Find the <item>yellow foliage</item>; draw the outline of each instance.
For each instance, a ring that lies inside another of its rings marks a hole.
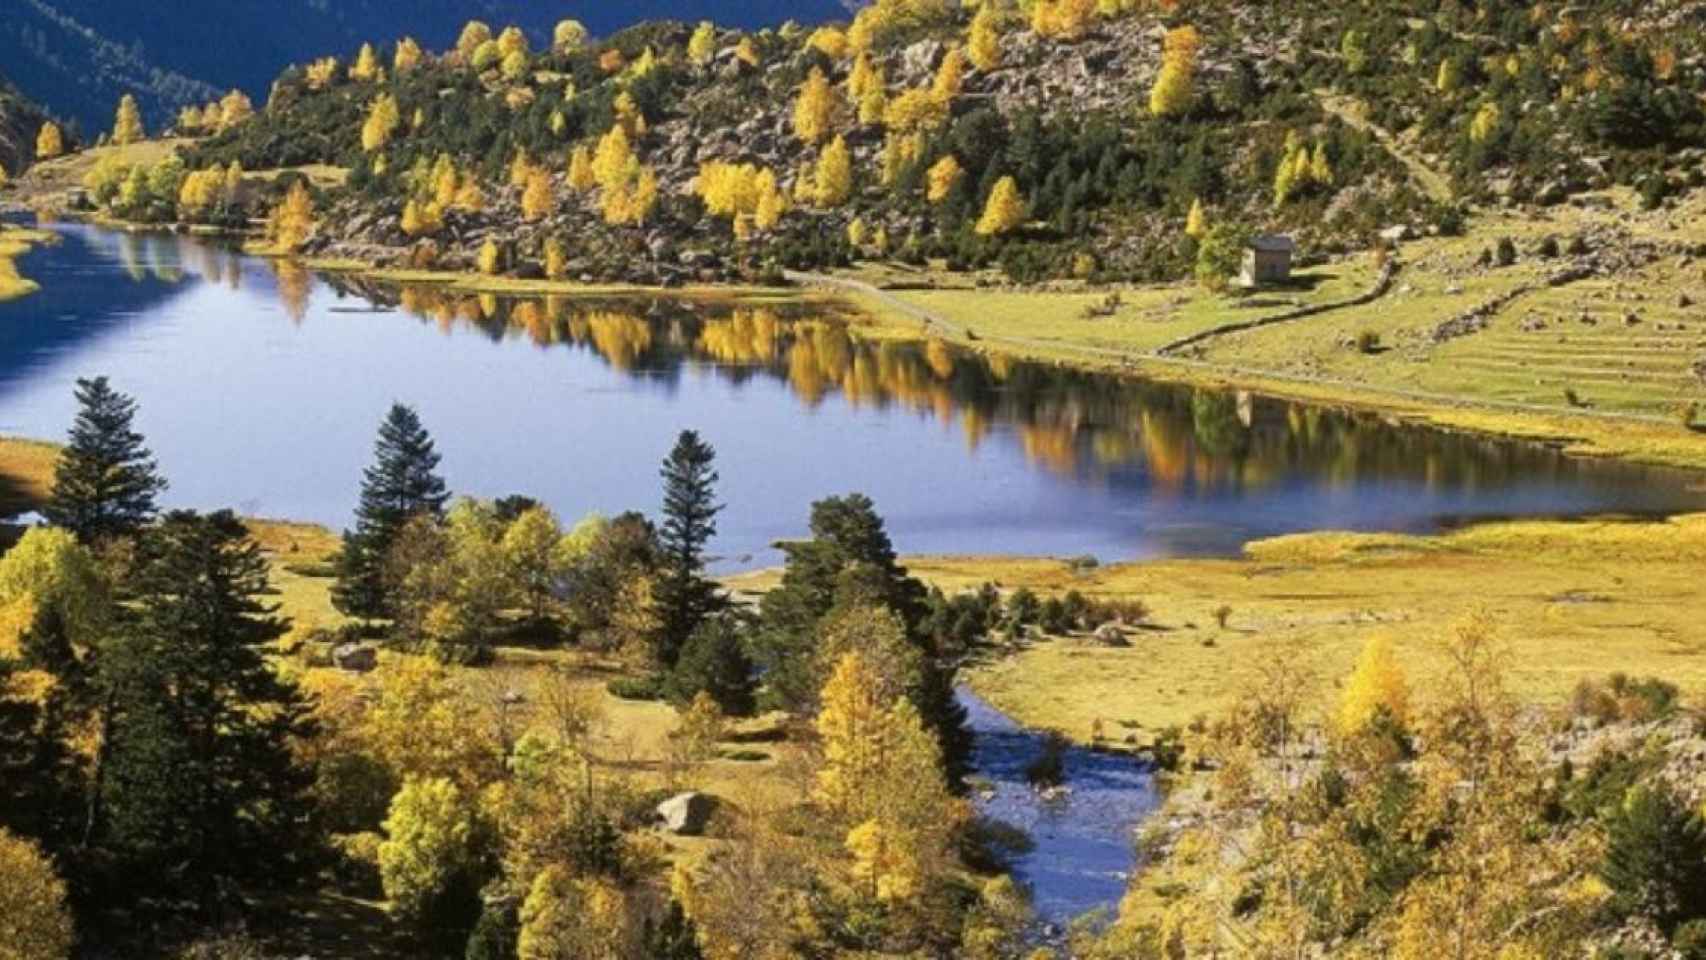
[[[496,275],[502,268],[502,251],[493,238],[488,237],[480,249],[477,258],[477,267],[481,273],[489,276]]]
[[[592,190],[598,183],[598,178],[594,170],[592,151],[584,146],[578,146],[571,150],[568,169],[568,184],[572,190],[583,193]]]
[[[639,225],[649,218],[657,203],[658,187],[655,171],[631,159],[621,176],[613,183],[605,183],[602,201],[602,213],[606,222],[615,225]]]
[[[576,877],[555,863],[542,870],[535,879],[521,908],[517,954],[520,960],[620,960],[633,955],[636,938],[634,917],[621,890],[606,880],[593,877]]]
[[[567,253],[561,241],[555,238],[551,238],[544,244],[544,271],[548,280],[562,280],[567,274]]]
[[[490,27],[483,22],[476,20],[468,22],[462,30],[456,44],[456,52],[466,61],[471,62],[475,52],[479,47],[493,39]]]
[[[716,27],[711,21],[701,21],[690,38],[687,48],[688,57],[695,64],[704,65],[710,62],[716,51]]]
[[[1176,116],[1188,110],[1192,102],[1197,55],[1201,42],[1200,36],[1193,26],[1186,25],[1170,30],[1163,39],[1163,64],[1150,96],[1149,107],[1151,114],[1158,117]]]
[[[392,94],[383,94],[373,102],[362,130],[362,142],[364,150],[370,153],[382,149],[389,141],[402,122],[397,101]]]
[[[821,69],[814,67],[801,89],[793,112],[793,123],[796,135],[801,141],[815,146],[833,131],[834,117],[839,105],[836,93]]]
[[[227,129],[253,116],[253,106],[247,95],[238,90],[231,90],[219,102],[219,129]]]
[[[629,176],[629,171],[635,160],[627,131],[618,123],[600,140],[594,155],[592,168],[598,184],[608,190]]]
[[[127,93],[122,96],[117,107],[112,142],[121,145],[129,145],[143,140],[146,136],[138,107],[135,98]]]
[[[565,19],[556,24],[553,31],[553,48],[560,52],[576,52],[584,46],[589,36],[588,30],[580,21],[572,19]]]
[[[931,167],[927,174],[927,199],[934,204],[939,204],[945,201],[964,176],[964,171],[955,157],[950,154],[944,156]]]
[[[378,59],[372,44],[363,42],[356,60],[349,69],[349,75],[352,80],[361,81],[371,81],[375,79],[379,71]]]
[[[931,92],[934,97],[945,103],[960,94],[963,88],[966,57],[962,48],[956,45],[945,54],[933,81]]]
[[[845,32],[833,26],[823,26],[814,31],[807,40],[807,46],[820,52],[831,59],[837,61],[845,59],[849,52],[849,42]]]
[[[298,178],[273,212],[270,224],[271,237],[275,246],[283,252],[294,252],[306,240],[314,225],[313,204],[304,181]]]
[[[849,244],[856,249],[863,248],[868,238],[868,228],[862,217],[855,217],[847,226],[847,237]]]
[[[65,150],[63,136],[60,129],[56,123],[49,121],[43,124],[38,133],[36,143],[36,158],[42,160],[51,159],[60,156]]]
[[[1041,36],[1060,40],[1075,41],[1083,37],[1091,24],[1096,8],[1096,0],[1036,0],[1032,10],[1032,29]]]
[[[550,213],[555,201],[550,173],[542,168],[534,168],[529,174],[521,199],[522,217],[529,222],[538,221]]]
[[[837,136],[822,152],[816,167],[813,199],[818,206],[826,208],[839,207],[850,198],[852,191],[852,161],[851,152],[842,137]]]
[[[1366,643],[1341,700],[1337,718],[1338,729],[1345,735],[1353,735],[1362,731],[1383,711],[1401,725],[1407,718],[1409,697],[1407,684],[1402,670],[1397,663],[1389,640],[1383,637],[1374,637]]]
[[[1013,177],[1008,175],[997,182],[986,203],[985,209],[975,228],[977,234],[983,236],[1001,235],[1009,232],[1022,225],[1027,215],[1025,202]]]
[[[760,63],[760,57],[757,49],[751,37],[747,36],[741,38],[736,48],[736,58],[752,67],[757,67]]]
[[[622,127],[631,141],[639,139],[648,129],[644,116],[630,93],[624,91],[619,94],[614,102],[614,115],[616,124]]]
[[[970,25],[967,37],[967,52],[972,64],[981,72],[987,73],[999,67],[1002,59],[1002,49],[998,19],[992,4],[986,3],[979,8]]]
[[[0,960],[62,960],[69,956],[73,940],[72,918],[65,905],[66,887],[54,871],[51,861],[31,842],[0,828]]]
[[[874,89],[880,91],[886,86],[886,81],[880,68],[874,66],[868,54],[862,52],[856,58],[847,78],[847,88],[849,96],[856,101],[861,101]]]
[[[393,63],[394,73],[403,74],[419,66],[424,58],[424,52],[417,42],[411,37],[404,37],[398,43],[394,54]]]
[[[884,113],[884,122],[892,130],[903,133],[919,132],[933,130],[947,120],[949,112],[949,103],[931,90],[919,88],[907,90],[889,102]]]
[[[483,191],[474,173],[470,171],[464,175],[461,185],[457,191],[453,206],[458,209],[472,212],[481,210],[484,206],[484,196]]]
[[[916,857],[916,842],[911,838],[874,820],[867,820],[848,833],[844,846],[854,856],[853,878],[869,886],[878,902],[908,901],[920,892],[923,870]]]
[[[320,90],[330,85],[336,75],[339,65],[336,57],[324,57],[308,65],[304,74],[306,84],[312,90]]]
[[[1471,141],[1478,144],[1488,141],[1498,128],[1502,118],[1502,113],[1497,102],[1489,100],[1480,107],[1473,118],[1469,129]]]
[[[1197,198],[1193,202],[1187,217],[1185,232],[1188,236],[1199,239],[1206,235],[1207,231],[1206,216],[1201,200]]]

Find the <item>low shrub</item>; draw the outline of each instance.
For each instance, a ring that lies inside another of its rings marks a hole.
[[[612,695],[622,699],[638,701],[659,701],[665,699],[665,681],[661,676],[646,676],[642,677],[622,677],[611,680],[607,685],[607,689]]]

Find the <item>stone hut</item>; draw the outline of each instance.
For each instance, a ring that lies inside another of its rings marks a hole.
[[[1260,235],[1250,240],[1246,246],[1239,281],[1244,288],[1254,288],[1269,284],[1282,284],[1289,281],[1295,244],[1290,237],[1281,235]]]

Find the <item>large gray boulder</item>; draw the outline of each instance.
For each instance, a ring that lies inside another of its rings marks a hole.
[[[683,836],[697,836],[702,834],[715,806],[714,800],[708,795],[696,792],[684,792],[664,801],[655,808],[661,827],[671,833]]]
[[[344,643],[334,648],[332,652],[332,662],[338,668],[349,672],[366,673],[376,669],[378,662],[376,648],[353,643]]]

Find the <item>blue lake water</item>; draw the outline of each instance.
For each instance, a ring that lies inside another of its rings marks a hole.
[[[811,500],[856,489],[874,497],[901,553],[995,552],[1123,558],[1232,552],[1251,538],[1318,528],[1420,530],[1484,516],[1669,511],[1706,505],[1679,473],[1571,459],[1548,448],[1390,425],[1378,419],[968,355],[937,344],[871,344],[834,321],[788,309],[742,309],[662,300],[505,300],[366,286],[252,259],[186,236],[125,234],[63,224],[64,242],[26,255],[21,265],[45,290],[0,307],[0,434],[61,438],[72,417],[74,379],[103,373],[141,402],[139,421],[172,484],[167,503],[342,525],[348,522],[379,419],[393,400],[414,404],[437,439],[451,488],[474,495],[533,494],[566,516],[657,507],[657,465],[680,429],[699,429],[717,449],[725,511],[715,546],[723,569],[775,562],[772,541],[802,534]]]

